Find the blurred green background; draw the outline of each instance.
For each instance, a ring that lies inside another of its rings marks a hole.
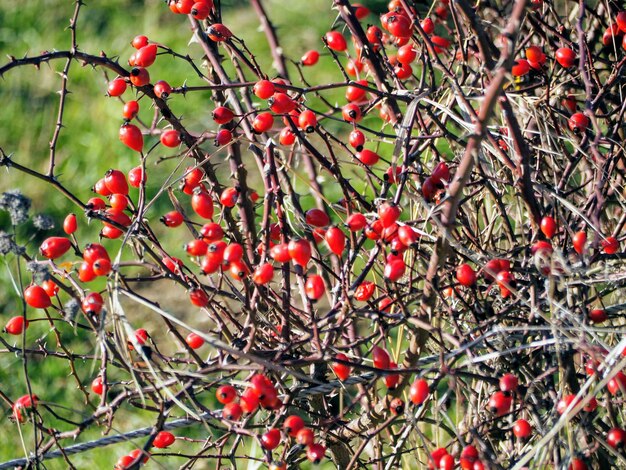
[[[111,167],[127,171],[138,164],[137,154],[118,142],[122,103],[105,95],[110,73],[74,62],[70,70],[63,130],[58,141],[56,176],[83,202],[94,195],[89,188]],[[30,66],[16,68],[3,75],[0,85],[0,148],[16,162],[40,172],[47,172],[50,141],[56,121],[62,70],[66,60],[56,60],[37,68]],[[145,34],[153,41],[166,45],[201,62],[201,48],[192,42],[188,19],[171,14],[163,1],[107,0],[89,2],[82,7],[77,24],[79,50],[96,55],[103,51],[110,57],[117,56],[124,65],[133,50],[129,43],[135,35]],[[66,50],[70,45],[70,31],[66,29],[75,4],[68,0],[30,0],[26,2],[1,2],[0,7],[0,55],[3,65],[9,55],[18,57],[38,55],[43,51]],[[288,2],[273,0],[263,2],[278,31],[282,46],[288,59],[297,60],[309,49],[322,49],[320,38],[329,28],[336,15],[330,1]],[[88,406],[64,360],[29,355],[28,367],[34,392],[62,415],[79,421],[83,418],[75,410],[90,414],[98,401],[93,395]],[[32,254],[45,237],[59,234],[64,215],[78,209],[60,193],[36,179],[13,170],[0,168],[0,193],[17,187],[33,201],[30,214],[44,213],[53,217],[58,227],[49,232],[40,232],[29,222],[16,228],[16,239]],[[223,2],[223,22],[245,41],[264,70],[271,70],[271,55],[255,14],[247,2]],[[0,324],[22,311],[17,285],[31,281],[22,266],[20,279],[15,256],[0,257]],[[190,130],[198,132],[215,127],[210,117],[213,106],[209,92],[171,97],[170,106]],[[33,431],[28,423],[18,433],[16,424],[9,420],[11,409],[3,402],[0,420],[0,461],[24,456],[23,444],[32,451]],[[185,61],[168,56],[160,56],[150,70],[152,82],[163,78],[173,86],[203,84]],[[13,400],[26,392],[21,358],[3,352],[0,356],[0,390]],[[135,447],[130,443],[96,450],[71,458],[78,468],[111,468],[119,456]],[[159,157],[175,154],[158,148],[148,160],[148,196],[155,195],[163,179],[176,168],[177,159],[171,159],[157,167],[155,163]],[[65,343],[75,354],[95,354],[95,344],[90,336],[63,324],[58,327]],[[329,56],[323,56],[318,66],[305,69],[306,79],[313,84],[342,80],[341,75]],[[130,407],[117,413],[112,433],[149,425],[152,421]],[[27,334],[27,344],[32,347],[37,341],[54,350],[56,341],[45,320],[32,323]],[[76,375],[87,386],[97,374],[98,362],[76,361]],[[85,217],[78,212],[81,243],[95,240],[100,227],[96,222],[88,225]],[[165,195],[150,209],[153,216],[172,209]],[[205,438],[207,433],[198,426],[177,432],[179,436]],[[48,411],[42,411],[47,423],[67,431],[73,427],[55,419]],[[150,327],[152,320],[134,311],[130,317],[136,326]],[[82,433],[78,442],[101,437],[101,428]],[[12,231],[8,215],[0,210],[0,230]],[[324,94],[332,102],[343,101],[343,89]],[[139,116],[148,124],[153,117],[153,110],[143,106]],[[161,459],[166,469],[181,465],[185,459]],[[183,257],[183,240],[175,240],[173,254]],[[46,463],[48,469],[67,468],[62,459]],[[375,11],[384,8],[385,2],[364,2]],[[335,184],[327,196],[336,201],[341,195]],[[177,301],[181,291],[171,292],[171,302]],[[156,142],[156,137],[149,137],[145,148]],[[15,338],[2,334],[9,343],[15,344]],[[218,168],[224,178],[228,178],[226,168]],[[183,445],[173,446],[174,453],[181,450]],[[131,92],[127,91],[123,99],[131,99]],[[196,468],[214,468],[211,463]],[[305,197],[302,205],[313,205]],[[147,465],[157,469],[156,462]],[[299,84],[296,73],[292,79]]]

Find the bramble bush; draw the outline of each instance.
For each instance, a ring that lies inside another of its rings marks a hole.
[[[264,1],[250,0],[267,44],[243,41],[237,23],[224,23],[219,1],[173,1],[141,7],[174,17],[189,28],[189,51],[159,42],[160,31],[124,31],[130,45],[123,50],[82,51],[77,40],[86,6],[77,0],[69,25],[70,47],[10,58],[0,69],[0,77],[28,68],[34,81],[46,66],[58,72],[60,87],[56,109],[40,109],[55,117],[46,163],[0,146],[0,165],[14,188],[0,197],[9,224],[0,235],[0,251],[12,277],[5,290],[22,301],[3,313],[2,358],[14,357],[12,385],[2,389],[6,429],[17,428],[22,446],[0,468],[34,468],[55,457],[73,469],[75,456],[114,444],[118,470],[145,466],[291,468],[319,464],[329,468],[554,469],[622,468],[626,465],[624,297],[624,149],[626,14],[617,3],[524,1],[438,1],[426,8],[408,0],[392,0],[384,11],[343,0],[328,2],[327,30],[314,49],[286,49]],[[63,121],[69,99],[114,101],[119,107],[119,135],[107,135],[110,169],[91,182],[80,174],[58,173],[66,142],[81,138]],[[28,194],[33,184],[46,186],[51,201],[64,196],[76,208],[61,221],[32,211]],[[88,66],[106,96],[70,96],[72,72]],[[51,391],[57,381],[77,391],[70,403],[56,400]],[[307,5],[302,3],[300,24],[289,33],[307,33]],[[172,83],[167,71],[180,75],[187,79]]]

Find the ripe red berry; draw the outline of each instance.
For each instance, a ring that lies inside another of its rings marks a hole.
[[[130,82],[136,87],[142,87],[148,85],[150,82],[150,75],[147,69],[142,67],[132,67],[129,78]]]
[[[160,431],[155,437],[153,441],[152,445],[157,448],[167,448],[175,442],[175,436],[171,433],[167,431]]]
[[[306,268],[306,266],[311,257],[311,248],[310,244],[307,240],[303,239],[289,241],[288,247],[288,252],[291,259],[294,263]]]
[[[259,98],[263,99],[267,99],[271,97],[274,93],[275,89],[274,85],[271,81],[263,79],[259,81],[254,85],[253,89],[253,93]]]
[[[125,124],[120,127],[119,136],[120,141],[131,149],[141,153],[143,146],[143,136],[141,132],[138,127],[132,124]]]
[[[317,125],[317,118],[314,112],[308,109],[306,109],[299,114],[298,119],[298,127],[303,130],[307,133],[313,133]]]
[[[185,340],[188,345],[191,349],[199,349],[204,343],[204,339],[200,336],[192,332],[187,335],[187,336]]]
[[[608,319],[608,315],[605,310],[601,309],[594,309],[590,311],[589,310],[588,316],[590,321],[596,324],[602,323]]]
[[[318,62],[320,54],[315,50],[309,50],[302,56],[301,61],[302,65],[307,66],[312,66],[316,64]]]
[[[272,280],[274,274],[274,270],[273,266],[269,263],[265,263],[258,266],[252,274],[252,278],[253,282],[260,285],[264,285],[268,283]]]
[[[7,333],[13,335],[21,335],[23,331],[27,329],[30,323],[22,316],[15,316],[10,319],[6,324],[4,330]]]
[[[232,33],[227,27],[219,23],[217,23],[210,26],[207,30],[207,34],[212,41],[217,42],[222,42],[227,40],[232,37]]]
[[[141,187],[142,179],[144,183],[147,181],[147,176],[140,165],[131,169],[128,173],[128,181],[131,186],[137,188]]]
[[[42,283],[42,287],[46,292],[49,297],[53,297],[57,294],[59,290],[59,286],[55,283],[53,279],[49,279],[47,280],[46,280]]]
[[[199,191],[195,191],[191,199],[191,206],[195,213],[199,216],[205,219],[210,219],[213,217],[214,211],[213,201],[211,197],[207,192],[201,190]]]
[[[391,34],[396,37],[406,38],[411,36],[412,30],[411,25],[411,21],[405,16],[401,14],[391,12],[381,16],[381,23],[384,28]]]
[[[518,378],[514,374],[509,373],[502,375],[499,381],[499,386],[501,391],[506,392],[513,392],[517,390],[518,384]]]
[[[261,443],[264,449],[268,450],[272,450],[276,448],[280,444],[281,436],[280,429],[273,428],[264,433],[261,437]]]
[[[476,274],[472,267],[467,264],[462,264],[457,268],[456,273],[456,278],[459,283],[465,287],[469,287],[473,286],[476,282]]]
[[[109,82],[108,87],[108,96],[114,97],[121,96],[125,91],[127,87],[127,83],[126,83],[125,79],[119,77]]]
[[[314,443],[309,445],[307,451],[307,458],[316,465],[323,459],[325,455],[326,449],[323,445]]]
[[[378,154],[368,149],[364,149],[358,152],[356,156],[359,161],[363,164],[367,166],[373,166],[379,161],[380,157]]]
[[[162,223],[168,227],[177,227],[181,225],[184,221],[184,217],[180,212],[176,211],[170,211],[162,216],[160,219]]]
[[[106,258],[102,258],[95,261],[92,265],[92,270],[96,276],[105,276],[109,274],[112,268],[110,260]]]
[[[435,28],[435,25],[431,18],[424,18],[426,19],[422,20],[420,24],[425,33],[429,35],[433,33]]]
[[[607,384],[607,388],[612,395],[616,395],[619,393],[626,396],[626,375],[620,370]]]
[[[345,249],[346,241],[346,237],[342,230],[337,227],[329,227],[325,234],[325,240],[329,247],[332,252],[338,256],[340,256]]]
[[[352,213],[346,220],[345,224],[349,229],[350,231],[354,232],[359,231],[363,229],[367,226],[367,220],[363,214],[359,213]]]
[[[553,238],[556,232],[556,223],[553,217],[549,216],[544,216],[541,220],[540,227],[543,234],[549,239]]]
[[[267,101],[271,111],[277,114],[287,114],[295,110],[297,106],[296,102],[288,95],[282,92],[277,92]]]
[[[516,59],[515,63],[512,67],[512,68],[511,72],[514,77],[520,77],[525,75],[529,73],[530,69],[530,66],[528,61],[524,59]]]
[[[64,237],[50,237],[43,241],[40,247],[40,253],[45,257],[49,259],[56,259],[64,255],[71,248],[71,244],[70,240]]]
[[[98,395],[102,395],[104,388],[103,384],[103,380],[101,376],[98,376],[93,380],[91,384],[91,388],[94,393]]]
[[[305,284],[305,291],[307,298],[313,300],[317,300],[321,298],[324,294],[325,290],[324,282],[322,277],[318,275],[310,275],[307,280]]]
[[[374,346],[372,350],[372,355],[374,367],[385,370],[389,368],[390,362],[390,358],[388,352],[382,348],[378,346]]]
[[[216,391],[216,397],[219,402],[223,404],[227,404],[232,402],[236,399],[237,395],[237,390],[233,386],[229,385],[221,385]]]
[[[425,402],[428,397],[430,393],[428,382],[424,379],[416,379],[412,384],[409,390],[409,397],[412,403],[416,405],[420,405]]]
[[[210,12],[213,6],[213,0],[204,0],[202,1],[198,1],[194,3],[190,11],[190,13],[195,19],[199,20],[203,20],[207,18],[210,14]]]
[[[293,144],[295,142],[296,136],[293,132],[290,127],[284,127],[281,131],[279,135],[279,143],[282,145],[289,146]]]
[[[305,427],[301,429],[296,433],[296,442],[301,445],[306,446],[311,445],[314,441],[314,435],[313,431],[309,428]]]
[[[336,31],[330,31],[326,33],[324,38],[327,45],[331,50],[338,52],[342,52],[347,49],[347,45],[346,41],[344,37],[340,32]]]
[[[569,68],[574,65],[577,58],[575,52],[569,48],[564,47],[557,49],[555,55],[555,59],[561,66],[565,68]]]
[[[620,449],[623,447],[626,442],[626,431],[620,428],[612,428],[607,434],[606,442],[613,448]]]
[[[570,130],[576,134],[580,134],[584,133],[589,125],[590,121],[588,117],[582,113],[575,113],[569,118],[568,123]]]
[[[104,300],[102,296],[97,292],[92,292],[87,294],[83,300],[81,305],[82,311],[86,314],[90,314],[97,315],[101,312],[104,305]]]
[[[207,294],[203,290],[199,288],[195,288],[189,291],[189,297],[192,304],[198,307],[206,307],[209,302],[209,298]]]
[[[532,427],[528,421],[524,419],[520,419],[515,422],[513,429],[513,434],[519,439],[526,439],[531,436],[532,431]]]
[[[510,411],[512,403],[512,397],[509,395],[501,391],[496,391],[490,398],[488,402],[488,409],[498,416],[502,416]]]
[[[587,239],[586,232],[582,231],[578,231],[580,232],[576,232],[572,238],[572,244],[575,251],[580,255],[582,255],[584,251]]]
[[[24,292],[24,298],[26,303],[30,306],[34,308],[39,308],[44,309],[50,307],[52,304],[50,298],[46,292],[43,288],[37,285],[32,285],[27,288]]]
[[[619,250],[619,242],[615,237],[611,236],[608,237],[601,241],[601,244],[603,249],[606,254],[614,254],[618,252]]]
[[[291,437],[296,437],[299,431],[303,429],[305,425],[304,421],[300,416],[294,415],[289,415],[283,423],[283,431]]]
[[[274,122],[274,118],[271,112],[261,112],[253,119],[252,126],[255,132],[259,134],[269,131],[272,127]]]
[[[345,121],[350,122],[357,122],[361,120],[362,115],[360,107],[354,103],[349,103],[344,105],[342,109],[342,116]]]
[[[330,222],[329,216],[321,209],[314,208],[309,210],[305,213],[305,217],[306,223],[314,227],[323,227],[327,226]]]
[[[383,202],[378,208],[378,216],[381,221],[384,228],[391,227],[399,218],[401,212],[401,208],[395,204],[386,202]]]
[[[386,264],[384,268],[384,275],[388,280],[392,282],[396,282],[404,276],[406,270],[406,266],[405,262],[401,259],[394,259]]]
[[[162,132],[160,136],[160,142],[165,146],[171,148],[177,147],[181,143],[180,134],[177,130],[169,129]]]
[[[332,367],[333,371],[341,381],[346,380],[350,375],[351,371],[351,367],[348,365],[336,362],[332,362]],[[343,361],[349,361],[349,359],[346,355],[342,353],[335,354],[335,359]]]

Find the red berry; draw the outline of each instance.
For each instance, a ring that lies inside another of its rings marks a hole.
[[[506,392],[513,392],[517,390],[518,384],[518,378],[514,374],[508,373],[502,376],[499,381],[499,386],[501,391]]]
[[[396,259],[387,263],[384,268],[384,275],[389,281],[393,282],[397,282],[404,275],[406,270],[406,266],[405,262],[401,259]]]
[[[268,283],[272,280],[274,274],[274,270],[273,266],[269,263],[265,263],[258,266],[252,274],[252,278],[253,282],[260,285],[264,285]]]
[[[606,442],[613,448],[620,449],[623,447],[626,442],[626,431],[620,428],[612,428],[607,434]]]
[[[597,324],[602,323],[608,319],[608,315],[605,310],[601,309],[592,309],[588,314],[589,320],[595,324]]]
[[[399,218],[401,211],[400,207],[392,203],[385,202],[379,206],[378,210],[378,214],[384,228],[391,227]]]
[[[149,73],[147,69],[142,67],[132,67],[130,74],[129,79],[132,84],[137,87],[147,86],[150,82],[150,77]]]
[[[510,411],[512,403],[512,397],[500,391],[496,391],[490,398],[488,402],[488,408],[497,416],[502,416]]]
[[[207,18],[210,14],[210,12],[213,6],[213,1],[202,0],[204,1],[199,1],[194,3],[190,11],[190,13],[195,19],[199,20],[203,20]]]
[[[217,42],[222,42],[227,40],[232,37],[232,33],[227,27],[219,23],[217,23],[210,26],[207,30],[207,34],[212,41]]]
[[[172,92],[172,88],[169,84],[169,83],[163,80],[159,80],[161,81],[157,81],[154,85],[154,92],[157,97],[162,99],[166,99],[171,93]]]
[[[584,251],[587,239],[587,237],[586,232],[582,231],[580,231],[575,233],[572,239],[572,243],[575,251],[580,255],[582,255]]]
[[[435,25],[431,18],[424,18],[426,19],[422,20],[420,24],[425,33],[429,35],[433,33],[435,28]]]
[[[227,404],[232,402],[236,399],[237,395],[237,390],[233,386],[229,385],[221,385],[216,391],[216,397],[219,402],[223,404]]]
[[[291,437],[296,437],[299,431],[304,428],[305,424],[303,420],[300,416],[294,415],[289,415],[285,420],[283,424],[283,430]]]
[[[315,208],[308,210],[305,214],[305,219],[308,224],[314,227],[323,227],[327,226],[330,222],[328,215],[324,211],[320,209]]]
[[[64,237],[50,237],[43,241],[40,247],[40,253],[45,257],[49,259],[56,259],[64,255],[71,248],[71,244],[70,240]]]
[[[172,148],[177,147],[181,143],[180,134],[179,132],[173,129],[169,129],[162,132],[160,136],[160,140],[161,144],[167,147]]]
[[[299,430],[296,434],[296,442],[301,445],[306,446],[310,446],[314,441],[314,435],[313,431],[309,428],[306,427]]]
[[[514,77],[520,77],[525,75],[529,73],[530,69],[530,66],[528,61],[524,59],[516,59],[515,63],[512,67],[512,68],[511,72]]]
[[[616,395],[619,393],[626,396],[626,375],[620,370],[607,384],[607,388],[612,395]]]
[[[200,336],[192,332],[187,335],[187,336],[185,340],[188,345],[191,349],[199,349],[204,343],[204,339]]]
[[[467,264],[462,264],[457,268],[456,273],[456,278],[459,283],[465,287],[469,287],[473,286],[476,282],[476,274],[472,267]]]
[[[133,100],[129,101],[124,105],[122,114],[124,118],[125,119],[129,121],[135,118],[139,111],[139,105],[137,101]]]
[[[572,49],[563,47],[558,49],[555,54],[555,59],[561,66],[565,68],[569,68],[574,65],[577,58],[575,53]]]
[[[575,113],[569,118],[568,123],[570,130],[576,134],[583,134],[589,125],[590,121],[588,117],[582,113]]]
[[[253,90],[254,94],[259,98],[263,99],[267,99],[271,97],[274,93],[275,89],[274,85],[271,81],[267,80],[260,80],[254,85]]]
[[[374,346],[372,350],[372,355],[374,367],[385,370],[389,368],[390,362],[390,358],[388,352],[382,348],[378,346]]]
[[[46,292],[49,297],[53,297],[57,294],[59,290],[59,286],[55,283],[53,279],[49,279],[47,280],[46,280],[42,283],[42,287]]]
[[[215,108],[212,114],[213,119],[216,123],[221,125],[229,123],[234,118],[234,114],[229,108],[222,106]]]
[[[256,133],[260,134],[269,131],[272,127],[274,122],[274,118],[271,112],[261,112],[253,119],[252,126]]]
[[[22,316],[15,316],[10,319],[6,324],[4,330],[7,333],[13,335],[21,335],[23,331],[27,329],[30,323]]]
[[[167,448],[175,442],[175,436],[171,433],[167,431],[160,431],[155,437],[153,441],[152,445],[157,448]]]
[[[333,371],[341,381],[346,380],[350,375],[351,371],[351,367],[345,364],[340,363],[336,362],[332,362],[332,367]],[[346,355],[342,353],[335,354],[335,359],[338,359],[342,361],[349,361],[349,359]]]
[[[135,66],[142,67],[149,67],[155,62],[157,54],[157,44],[148,44],[137,51],[135,55]]]
[[[362,115],[360,107],[356,104],[352,103],[347,103],[349,104],[344,105],[342,109],[342,116],[345,121],[350,122],[357,122],[361,120]]]
[[[367,220],[363,214],[359,213],[354,213],[349,216],[346,220],[346,225],[350,231],[354,232],[359,231],[363,229],[367,226]]]
[[[103,380],[101,376],[98,376],[92,381],[91,388],[94,393],[98,395],[102,395],[104,388],[103,384]]]
[[[605,253],[608,254],[614,254],[618,252],[619,250],[619,242],[615,237],[611,236],[610,236],[605,239],[601,241],[601,244]]]
[[[92,264],[92,270],[96,276],[105,276],[109,274],[112,268],[110,260],[106,258],[101,258],[97,260]]]
[[[515,422],[513,429],[513,434],[519,439],[526,439],[531,436],[532,431],[532,427],[528,421],[524,419],[520,419]]]
[[[429,386],[427,381],[423,379],[416,379],[412,384],[409,391],[409,396],[412,403],[416,405],[420,405],[425,402],[428,397],[430,393]]]
[[[306,266],[311,257],[311,248],[310,244],[307,240],[303,239],[289,241],[288,247],[288,252],[291,259],[294,263],[306,268]]]
[[[239,189],[235,187],[231,187],[223,190],[220,196],[220,202],[224,207],[231,208],[236,205],[239,198]]]
[[[320,54],[315,50],[309,50],[302,56],[301,61],[302,65],[307,66],[312,66],[316,64],[318,62]]]
[[[247,388],[242,394],[240,398],[240,404],[241,408],[244,413],[252,413],[258,408],[259,404],[259,394],[257,390],[253,388]]]
[[[143,136],[141,132],[138,127],[132,124],[125,124],[120,127],[119,136],[120,141],[127,146],[132,149],[138,152],[141,152],[143,147]]]
[[[127,87],[127,84],[124,78],[117,78],[108,83],[108,96],[114,97],[121,96],[125,91]]]
[[[104,300],[102,296],[97,292],[92,292],[87,294],[83,300],[81,305],[82,311],[86,314],[90,314],[97,315],[101,312],[104,305]]]
[[[290,127],[284,127],[281,131],[279,135],[279,143],[282,145],[289,146],[293,144],[295,142],[296,136],[293,132]]]
[[[307,451],[307,458],[316,465],[325,457],[326,448],[322,445],[316,443],[312,443],[314,444],[309,445]]]
[[[367,166],[373,166],[379,161],[380,157],[378,154],[368,149],[364,149],[358,152],[356,156],[358,160],[362,163]]]
[[[147,176],[140,165],[139,167],[135,167],[128,172],[128,181],[131,186],[137,188],[141,187],[142,179],[144,183],[147,181]]]
[[[50,307],[52,304],[50,298],[46,292],[43,288],[37,285],[32,285],[24,290],[24,298],[26,303],[30,306],[34,308],[39,308],[44,309]]]
[[[346,41],[344,37],[340,32],[334,31],[328,31],[325,36],[325,41],[327,45],[330,49],[338,52],[342,52],[347,49],[347,45]]]
[[[332,252],[338,256],[340,256],[345,249],[346,241],[346,237],[344,233],[337,227],[329,227],[325,234],[325,240],[329,247]]]
[[[264,449],[268,450],[272,450],[276,448],[280,444],[281,436],[280,429],[272,428],[261,436],[261,443]]]
[[[162,216],[160,219],[162,223],[168,227],[177,227],[181,225],[184,221],[184,217],[180,212],[176,211],[170,211]]]
[[[307,280],[305,284],[305,291],[307,298],[313,300],[317,300],[321,298],[324,294],[325,290],[324,282],[322,277],[318,275],[310,275]]]
[[[209,302],[209,298],[207,294],[203,290],[199,288],[195,288],[189,291],[189,297],[192,304],[198,307],[206,307]]]
[[[213,201],[211,197],[207,192],[201,190],[199,191],[194,191],[191,201],[191,206],[195,213],[199,216],[205,219],[210,219],[213,217],[214,211]]]

